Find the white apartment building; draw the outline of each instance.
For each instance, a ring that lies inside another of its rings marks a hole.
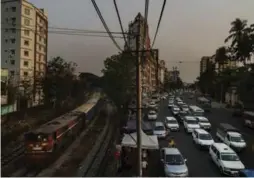
[[[43,9],[39,9],[29,2],[22,0],[12,1],[6,0],[2,0],[1,7],[1,20],[2,24],[1,37],[1,64],[3,69],[8,69],[9,73],[9,76],[15,84],[20,85],[22,80],[27,80],[31,81],[31,85],[33,88],[33,105],[37,105],[40,101],[42,96],[42,92],[39,86],[37,86],[37,78],[45,76],[46,70],[47,59],[48,27],[48,18]]]

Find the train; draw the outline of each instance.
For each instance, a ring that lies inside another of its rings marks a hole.
[[[38,128],[25,133],[24,137],[25,153],[25,157],[26,163],[31,164],[31,163],[37,165],[40,163],[46,164],[44,162],[49,160],[59,153],[65,148],[69,146],[72,142],[79,134],[83,130],[87,124],[87,121],[92,120],[97,113],[100,112],[100,109],[104,103],[104,101],[100,93],[96,93],[93,97],[84,104],[75,109],[70,112],[52,120],[42,125]]]

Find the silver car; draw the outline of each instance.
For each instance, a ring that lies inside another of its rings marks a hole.
[[[165,176],[170,177],[186,177],[189,175],[188,170],[188,168],[186,164],[187,159],[184,159],[182,155],[178,149],[176,148],[170,148],[166,147],[161,149],[161,161],[164,166],[163,165],[164,169]]]
[[[168,132],[167,131],[165,127],[163,122],[155,122],[154,127],[153,133],[155,136],[156,134],[158,138],[165,138],[166,137]]]

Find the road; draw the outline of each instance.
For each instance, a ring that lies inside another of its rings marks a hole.
[[[211,160],[208,151],[203,150],[199,150],[193,143],[191,134],[187,134],[184,132],[183,125],[180,125],[180,132],[171,133],[175,139],[176,145],[187,160],[187,164],[189,169],[190,176],[195,177],[221,177],[219,170]],[[212,125],[211,135],[215,138],[216,129],[220,123],[229,123],[240,130],[243,134],[244,138],[248,145],[247,149],[243,152],[239,154],[240,159],[247,168],[254,168],[254,151],[252,151],[252,144],[254,144],[254,131],[249,129],[242,126],[241,118],[232,117],[232,113],[228,110],[223,108],[218,108],[215,103],[211,111],[211,112],[206,114],[206,116],[210,121]],[[164,176],[164,172],[162,167],[159,163],[159,153],[157,152],[152,154],[149,163],[149,176],[157,177],[160,176]],[[158,120],[163,121],[166,116],[170,116],[172,115],[170,111],[167,106],[168,100],[169,99],[162,101],[161,100],[159,109]],[[195,99],[191,100],[184,96],[184,102],[188,104],[195,104]],[[160,140],[159,142],[160,146],[167,146],[168,142],[165,140]]]

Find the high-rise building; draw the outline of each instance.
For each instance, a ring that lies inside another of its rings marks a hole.
[[[165,69],[166,69],[165,65],[165,61],[164,60],[160,60],[159,62],[158,75],[158,84],[161,89],[164,83],[165,75]]]
[[[129,34],[127,39],[127,43],[125,46],[126,51],[128,48],[128,46],[130,50],[134,51],[137,49],[136,46],[137,34],[139,37],[139,43],[140,47],[139,50],[148,50],[147,52],[141,53],[140,53],[142,60],[142,74],[143,92],[147,92],[146,93],[150,92],[154,90],[156,86],[157,80],[156,75],[157,77],[158,59],[158,54],[155,52],[151,54],[150,50],[151,48],[149,33],[149,29],[148,24],[145,23],[145,20],[143,16],[139,13],[138,14],[133,21],[129,23]],[[135,53],[132,54],[135,55]]]
[[[33,88],[33,105],[39,104],[42,93],[41,89],[37,85],[37,79],[41,77],[45,76],[46,71],[47,57],[48,35],[48,19],[47,15],[44,10],[36,7],[31,3],[25,0],[10,1],[8,0],[2,0],[1,5],[2,16],[1,17],[2,26],[1,35],[1,47],[2,45],[1,54],[1,62],[2,68],[9,70],[9,77],[16,85],[20,86],[21,81],[25,80],[29,80]]]
[[[213,62],[211,58],[212,57],[205,56],[201,58],[200,65],[200,75],[206,71],[207,69],[208,64],[209,66],[209,62]]]

